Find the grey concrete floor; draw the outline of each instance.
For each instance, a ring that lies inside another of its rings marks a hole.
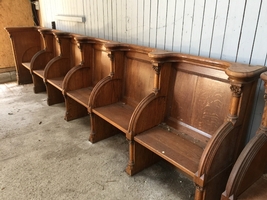
[[[3,200],[31,200],[48,199],[46,200],[75,199],[83,200],[92,199],[128,199],[143,200],[154,199],[194,199],[194,186],[192,182],[182,175],[178,173],[176,169],[166,162],[162,161],[154,165],[131,177],[127,175],[124,170],[127,164],[128,158],[128,145],[123,134],[119,134],[94,144],[91,144],[88,140],[90,128],[89,116],[68,122],[63,119],[65,109],[63,103],[51,106],[47,106],[46,101],[46,93],[34,94],[32,84],[18,86],[15,82],[0,84],[0,199]]]

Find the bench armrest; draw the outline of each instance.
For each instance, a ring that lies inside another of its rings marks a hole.
[[[94,87],[90,96],[88,106],[88,112],[91,113],[93,108],[104,106],[118,102],[121,98],[122,94],[122,80],[120,79],[112,79],[112,77],[110,76],[106,76],[108,77],[104,78],[97,83]]]
[[[66,75],[62,83],[63,93],[65,93],[69,91],[75,90],[91,86],[90,83],[91,83],[90,74],[90,69],[91,68],[80,65],[79,65],[70,69],[68,73]]]
[[[50,52],[44,51],[46,50],[42,50],[38,52],[32,57],[30,66],[31,70],[31,73],[33,70],[44,69],[49,61],[53,58],[53,54]]]
[[[58,56],[49,61],[45,68],[44,73],[44,80],[46,83],[46,80],[51,78],[62,77],[66,75],[66,74],[69,70],[69,66],[70,62],[69,58],[63,58],[59,56]]]
[[[139,103],[134,111],[134,112],[129,123],[128,133],[126,135],[127,139],[132,140],[133,140],[134,136],[159,124],[163,121],[166,106],[166,97],[162,96],[157,96],[157,94],[153,93],[152,93],[147,96]]]
[[[222,187],[225,187],[226,182],[231,169],[235,161],[235,151],[236,141],[238,141],[238,132],[239,126],[235,127],[230,121],[226,121],[218,130],[209,141],[204,151],[200,160],[198,170],[194,178],[194,182],[203,189],[207,184],[216,185],[220,182]]]

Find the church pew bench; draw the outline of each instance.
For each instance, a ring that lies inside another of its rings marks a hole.
[[[75,37],[82,35],[67,33],[69,32],[59,32],[57,31],[53,33],[56,38],[57,42],[59,46],[59,55],[50,60],[45,67],[43,73],[38,75],[41,77],[43,76],[43,80],[45,84],[47,93],[47,101],[48,105],[52,105],[58,103],[64,102],[64,98],[62,92],[62,86],[63,80],[65,76],[71,68],[80,64],[81,62],[81,51],[78,46]]]
[[[62,85],[63,95],[65,99],[65,108],[66,106],[65,120],[69,121],[83,116],[88,115],[88,105],[89,97],[93,88],[97,83],[97,82],[111,74],[111,61],[109,56],[109,52],[105,49],[105,44],[110,41],[91,37],[84,37],[74,37],[81,50],[81,60],[80,64],[72,68],[66,75],[63,81]]]
[[[46,89],[43,79],[44,77],[44,70],[49,61],[53,58],[60,55],[60,46],[56,40],[56,38],[53,33],[55,32],[59,32],[59,31],[51,29],[42,28],[40,29],[39,30],[40,34],[43,40],[44,48],[36,53],[29,62],[25,62],[21,64],[29,69],[32,76],[33,84],[33,89],[35,93],[37,93],[45,91]]]
[[[267,74],[265,71],[261,76],[265,83],[265,96],[264,94],[265,106],[263,111],[261,124],[257,132],[254,137],[250,140],[241,153],[238,158],[230,174],[225,190],[221,196],[221,200],[235,200],[239,199],[260,200],[267,199],[267,97],[266,99],[267,91]]]
[[[93,143],[101,140],[120,132],[127,134],[132,120],[139,114],[140,108],[145,106],[144,103],[152,102],[153,106],[162,103],[163,100],[156,95],[159,81],[161,76],[157,73],[157,68],[153,66],[147,54],[154,49],[140,46],[120,43],[122,44],[106,44],[106,48],[110,51],[112,61],[112,65],[114,73],[98,82],[93,89],[89,98],[88,112],[90,113],[91,129],[89,140]],[[149,123],[145,126],[152,127]]]
[[[40,33],[37,31],[41,28],[40,27],[34,26],[30,27],[6,27],[5,30],[9,33],[13,51],[15,63],[16,70],[17,82],[19,84],[25,84],[32,83],[32,77],[29,70],[22,65],[23,62],[30,62],[31,58],[39,51],[43,48],[43,44]]]
[[[160,74],[162,82],[158,91],[168,87],[167,95],[164,91],[162,109],[158,105],[152,109],[146,108],[137,114],[131,125],[127,127],[127,132],[126,136],[129,141],[129,159],[126,171],[129,175],[133,175],[149,166],[157,159],[153,158],[156,156],[165,160],[173,165],[196,184],[195,191],[195,199],[219,199],[225,187],[229,173],[237,157],[244,145],[247,134],[247,130],[256,88],[259,76],[266,68],[259,66],[251,66],[200,57],[181,54],[170,52],[154,51],[149,54],[153,64],[160,66],[161,71],[167,63],[171,71],[166,77],[162,77],[166,74]],[[147,125],[156,120],[153,118],[162,119],[149,130]],[[122,115],[118,111],[116,115]]]

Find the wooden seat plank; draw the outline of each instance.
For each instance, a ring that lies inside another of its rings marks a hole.
[[[93,112],[113,125],[125,133],[127,132],[129,122],[134,110],[134,108],[122,102],[120,102],[106,106],[100,107],[93,109]]]
[[[158,126],[156,127],[136,136],[135,136],[134,140],[149,149],[175,166],[193,178],[197,170],[199,161],[201,156],[203,152],[203,148],[202,148],[195,144],[170,131],[165,130]]]
[[[93,88],[94,87],[85,87],[87,88],[82,88],[77,90],[69,91],[67,92],[67,96],[68,96],[84,106],[87,107],[88,103],[89,97]]]
[[[58,77],[56,78],[52,78],[47,80],[48,84],[49,83],[61,91],[62,91],[62,84],[64,77]]]
[[[33,73],[37,75],[41,78],[44,78],[44,70],[43,69],[39,69],[37,70],[33,70]]]
[[[22,63],[23,66],[29,70],[30,70],[30,62],[26,62]]]

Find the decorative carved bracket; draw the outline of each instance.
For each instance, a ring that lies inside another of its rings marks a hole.
[[[155,93],[157,94],[160,88],[159,87],[159,78],[161,67],[159,64],[160,63],[152,62],[152,66],[155,72],[156,72],[154,78],[154,93]]]
[[[114,59],[114,56],[112,52],[108,53],[108,55],[109,59],[110,57],[111,63]]]
[[[230,88],[233,94],[233,97],[235,97],[239,98],[241,96],[242,92],[242,87],[240,86],[235,85],[231,85]]]
[[[242,94],[243,90],[242,92],[242,85],[240,84],[233,84],[230,86],[231,92],[232,90],[232,95],[230,108],[229,110],[230,112],[228,116],[228,121],[229,121],[233,124],[237,121],[238,117],[239,107],[240,102],[240,98]]]

